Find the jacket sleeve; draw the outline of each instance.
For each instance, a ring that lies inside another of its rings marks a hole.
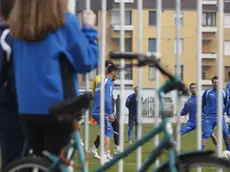
[[[188,108],[187,101],[184,105],[183,109],[182,109],[180,114],[181,116],[185,116],[188,112]]]
[[[105,86],[105,112],[109,114],[107,115],[113,114],[112,100],[113,88],[112,84],[108,83],[106,83]]]
[[[68,56],[69,60],[75,69],[76,73],[85,73],[89,72],[94,69],[97,68],[99,59],[99,50],[97,40],[98,31],[93,28],[89,27],[85,27],[81,28],[80,23],[76,15],[67,14],[67,19],[66,30],[67,51],[70,56]]]
[[[227,83],[226,86],[226,96],[227,104],[229,101],[230,91],[228,87],[229,83]]]
[[[94,97],[96,86],[96,77],[92,82],[92,93],[93,97]]]
[[[126,103],[125,105],[129,110],[130,106],[129,108],[130,104],[130,96],[128,96],[126,100]]]
[[[205,110],[206,106],[206,97],[207,91],[205,91],[202,97],[202,114],[204,114],[205,116],[206,112]]]
[[[12,63],[12,58],[11,60],[12,54],[13,39],[12,37],[9,33],[4,40],[1,40],[0,57],[0,86],[4,86],[2,85],[6,82],[8,75],[10,63]],[[4,46],[6,46],[8,47],[4,49]],[[8,60],[8,56],[9,55],[10,58]],[[2,39],[2,34],[0,38]],[[7,55],[8,52],[10,54]]]

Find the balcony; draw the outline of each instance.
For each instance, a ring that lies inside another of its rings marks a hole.
[[[203,26],[202,28],[202,32],[211,33],[216,33],[217,31],[217,27],[215,26]]]
[[[125,3],[134,3],[134,0],[124,0]],[[115,3],[120,3],[122,1],[120,0],[114,0]]]
[[[121,25],[114,24],[110,25],[112,26],[112,30],[115,31],[120,31],[121,29]],[[124,25],[124,30],[127,31],[133,31],[134,27],[133,25]]]
[[[201,80],[201,84],[204,85],[212,85],[210,78],[209,80],[204,79],[206,80]]]
[[[202,53],[202,59],[216,59],[217,58],[217,54],[213,53]]]
[[[133,83],[133,80],[124,80],[124,84],[127,85],[133,85],[134,81]],[[116,85],[120,85],[121,84],[121,80],[117,80],[113,83]]]
[[[202,3],[204,5],[217,5],[217,0],[203,0]]]

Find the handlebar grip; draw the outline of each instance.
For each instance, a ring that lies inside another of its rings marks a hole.
[[[115,51],[111,51],[109,55],[111,58],[112,59],[120,60],[121,59],[130,60],[137,59],[138,58],[138,54],[137,54],[130,52],[123,52]]]

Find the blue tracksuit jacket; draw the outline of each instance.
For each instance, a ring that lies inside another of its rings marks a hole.
[[[188,100],[184,105],[183,109],[181,110],[181,114],[179,115],[184,116],[188,113],[189,113],[189,118],[188,122],[195,123],[196,123],[196,113],[197,103],[196,105],[197,100],[197,96],[195,95],[196,96],[191,96]]]
[[[105,103],[105,115],[108,115],[113,114],[112,98],[113,92],[113,83],[112,79],[106,77],[104,82],[104,86],[105,100],[104,99]],[[95,117],[95,115],[100,115],[100,93],[101,83],[100,83],[96,86],[94,100],[92,111],[92,113]]]
[[[81,28],[78,17],[67,12],[65,16],[66,20],[66,24],[54,32],[49,33],[42,41],[34,42],[16,39],[14,43],[14,47],[13,51],[14,55],[14,65],[16,82],[16,86],[19,105],[19,113],[29,115],[49,115],[48,110],[48,106],[64,99],[64,96],[61,77],[59,59],[60,54],[64,54],[68,59],[74,70],[72,76],[76,92],[78,95],[78,86],[77,73],[86,73],[96,68],[98,64],[99,51],[97,41],[97,37],[98,33],[95,29],[86,27]]]
[[[203,95],[202,101],[203,101],[202,107],[202,111],[206,118],[213,117],[217,117],[217,107],[218,91],[215,89],[209,89],[205,91]],[[225,111],[226,99],[226,95],[224,91],[222,91],[223,97],[223,112]]]

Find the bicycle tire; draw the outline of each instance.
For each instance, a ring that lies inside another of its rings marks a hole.
[[[51,167],[52,162],[47,159],[43,157],[39,157],[39,156],[37,157],[27,157],[20,159],[17,160],[11,163],[5,168],[0,172],[24,172],[30,171],[32,171],[27,168],[38,168],[39,170],[39,172],[48,172],[50,165]],[[52,172],[62,172],[58,169],[56,169]],[[23,169],[24,167],[24,171]]]
[[[204,167],[204,165],[209,167],[222,168],[225,170],[229,170],[230,172],[230,163],[228,160],[217,157],[210,155],[201,155],[200,153],[196,154],[192,153],[194,154],[189,154],[185,156],[178,156],[176,162],[176,167],[178,171],[179,172],[189,172],[191,167]],[[155,171],[160,172],[170,172],[169,165],[169,163],[167,162],[165,163],[164,163]]]

